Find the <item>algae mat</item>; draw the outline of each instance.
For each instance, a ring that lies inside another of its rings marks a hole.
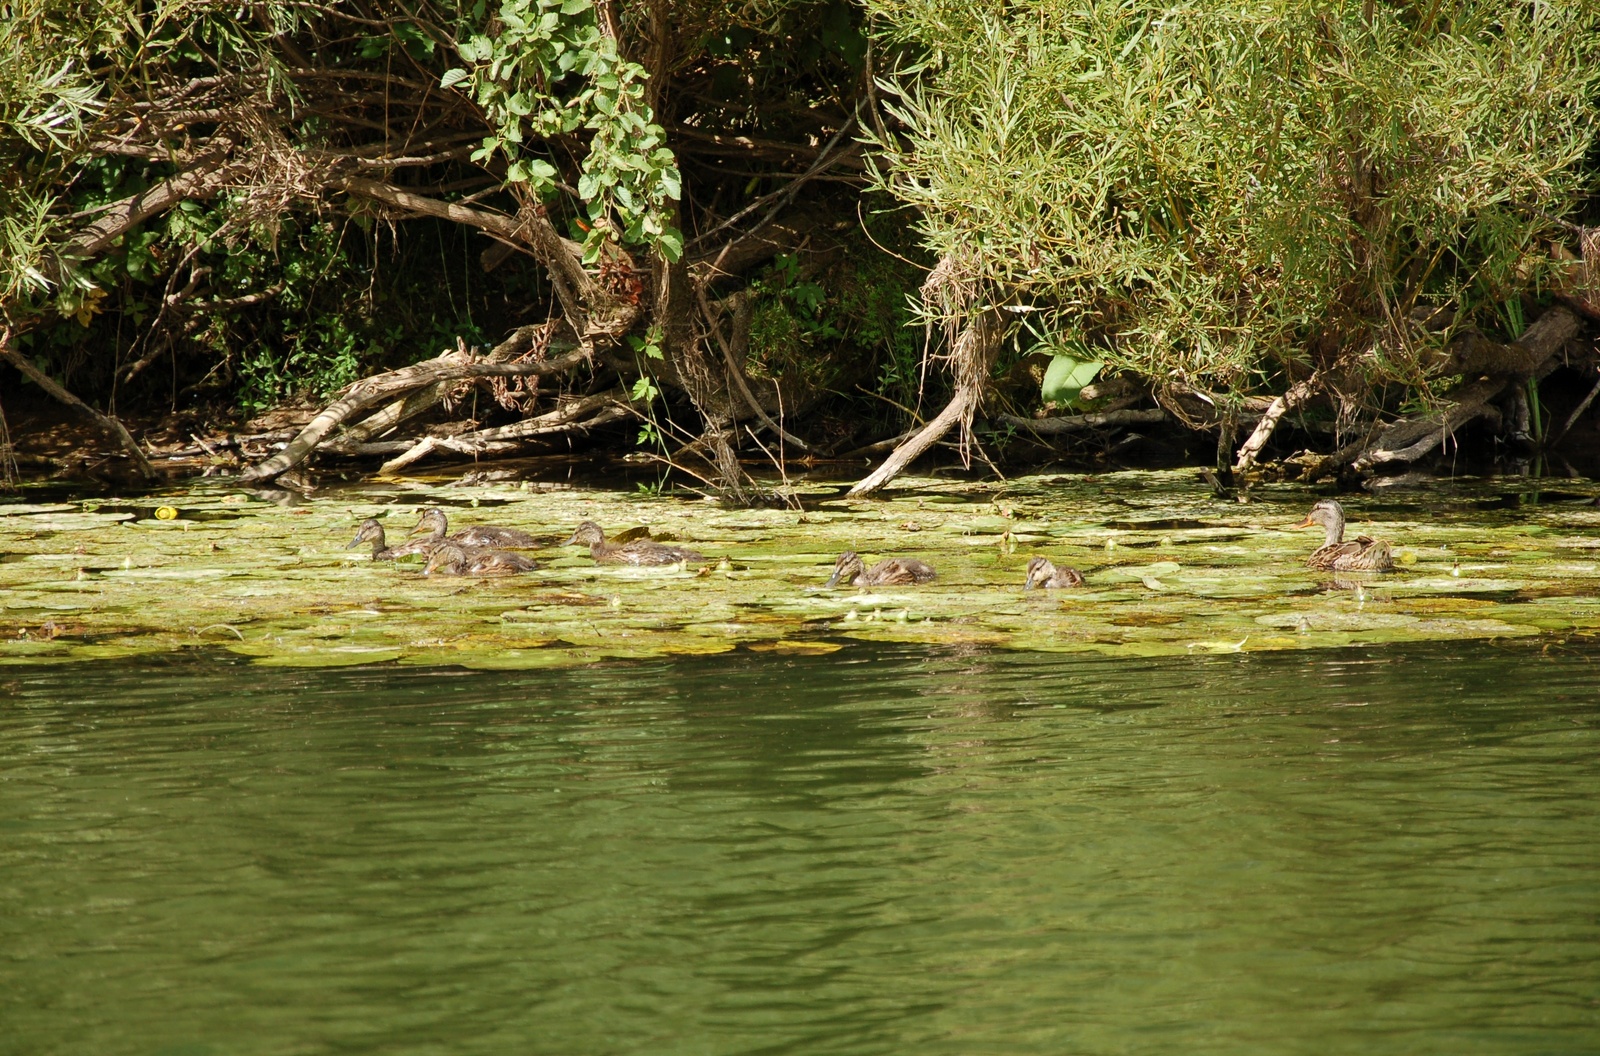
[[[0,503],[0,664],[46,663],[220,647],[271,664],[330,665],[381,662],[523,668],[746,649],[771,655],[826,652],[846,639],[1132,655],[1299,649],[1436,639],[1600,636],[1600,511],[1589,483],[1562,482],[1563,494],[1538,494],[1527,480],[1443,482],[1397,494],[1345,497],[1352,530],[1391,539],[1402,567],[1392,575],[1332,578],[1302,566],[1320,533],[1290,530],[1315,497],[1300,487],[1265,488],[1249,506],[1217,498],[1187,470],[1036,477],[980,484],[912,477],[882,500],[853,502],[829,484],[799,487],[803,510],[731,510],[698,501],[600,490],[438,485],[417,481],[351,490],[286,505],[210,482],[136,499]],[[399,539],[427,504],[446,508],[455,527],[488,522],[524,529],[547,541],[539,572],[498,579],[422,577],[420,561],[373,562],[364,550],[345,550],[361,518],[377,515]],[[596,568],[583,549],[559,545],[584,518],[614,534],[644,526],[656,538],[689,543],[711,559],[702,568]],[[822,589],[836,554],[920,556],[937,566],[939,580],[919,587]],[[1085,571],[1084,590],[1023,592],[1027,560],[1042,554]]]

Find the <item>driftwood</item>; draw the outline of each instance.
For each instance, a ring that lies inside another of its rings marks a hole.
[[[1077,415],[1032,419],[1007,414],[999,415],[996,420],[1004,424],[1041,435],[1062,435],[1139,424],[1153,424],[1169,420],[1167,413],[1159,408],[1133,410],[1122,410],[1086,413]]]
[[[1358,473],[1366,473],[1381,465],[1416,461],[1431,453],[1465,425],[1482,417],[1498,421],[1501,413],[1491,403],[1510,387],[1544,375],[1556,367],[1555,357],[1580,330],[1577,315],[1560,306],[1543,313],[1511,346],[1484,341],[1476,343],[1466,355],[1477,365],[1494,367],[1493,372],[1464,382],[1449,393],[1435,411],[1422,417],[1394,422],[1324,458],[1306,472],[1307,479],[1314,480],[1348,467]],[[1492,358],[1485,345],[1500,350]]]
[[[240,475],[243,482],[258,482],[272,479],[301,463],[334,429],[355,415],[402,394],[434,383],[497,376],[501,377],[546,375],[564,372],[586,361],[586,354],[580,349],[556,359],[529,363],[506,363],[475,360],[454,352],[408,367],[367,378],[351,386],[345,396],[331,404],[311,420],[283,450]]]
[[[575,401],[550,413],[509,425],[473,431],[452,437],[426,437],[406,445],[399,456],[384,463],[379,470],[380,475],[394,473],[436,452],[446,452],[476,457],[509,454],[521,449],[527,441],[543,436],[584,431],[628,417],[631,413],[629,395],[619,389]],[[589,412],[598,412],[591,418],[583,420]]]
[[[10,346],[11,329],[0,330],[0,356],[55,399],[86,414],[116,439],[129,452],[144,479],[153,479],[155,475],[153,468],[145,455],[123,424],[114,417],[102,414],[56,383],[27,359]]]

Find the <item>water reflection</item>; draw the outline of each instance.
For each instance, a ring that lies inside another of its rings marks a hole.
[[[212,663],[32,671],[8,680],[0,723],[0,1017],[11,1052],[910,1052],[1578,1052],[1595,1046],[1598,939],[1595,654],[1550,655],[1477,644],[1469,648],[1269,654],[1138,662],[853,647],[827,657],[744,656],[508,675],[385,668],[297,673]]]

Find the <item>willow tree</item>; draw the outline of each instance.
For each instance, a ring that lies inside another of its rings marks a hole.
[[[1519,357],[1465,364],[1463,336],[1482,332],[1517,337],[1520,297],[1546,289],[1560,265],[1549,249],[1584,190],[1581,160],[1595,143],[1600,72],[1600,5],[1580,2],[1285,0],[1265,4],[1220,0],[1032,0],[996,5],[939,0],[865,0],[876,33],[904,59],[879,85],[893,120],[879,126],[879,184],[918,212],[924,242],[942,260],[924,291],[924,311],[948,329],[958,394],[944,413],[856,490],[874,490],[953,424],[970,422],[1004,334],[1025,327],[1038,348],[1138,378],[1162,408],[1188,422],[1232,427],[1249,395],[1276,397],[1238,458],[1246,468],[1284,410],[1319,399],[1333,401],[1344,425],[1376,419],[1399,394],[1439,406],[1463,373],[1522,369]],[[1545,335],[1545,346],[1573,328],[1565,323]]]

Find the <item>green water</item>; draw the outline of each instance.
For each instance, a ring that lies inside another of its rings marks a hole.
[[[453,1053],[1590,1053],[1600,1050],[1600,652],[1479,643],[1137,660],[854,644],[825,657],[737,653],[511,674],[442,668],[265,669],[219,654],[155,663],[12,668],[0,684],[0,1054]]]

